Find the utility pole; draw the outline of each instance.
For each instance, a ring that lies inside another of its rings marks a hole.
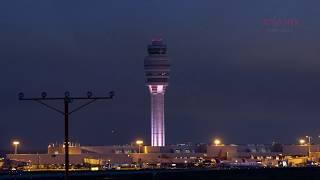
[[[113,91],[109,92],[109,96],[99,97],[93,96],[92,92],[87,92],[87,96],[85,97],[71,97],[69,92],[67,90],[64,97],[47,97],[47,93],[42,91],[41,96],[42,97],[30,98],[26,98],[24,97],[24,93],[20,93],[18,94],[19,98],[19,100],[28,101],[34,101],[39,103],[63,115],[64,117],[64,136],[65,158],[65,180],[69,180],[69,115],[81,109],[94,102],[98,100],[104,100],[111,99],[115,96]],[[63,101],[64,105],[64,111],[61,110],[44,102],[45,101]],[[75,100],[81,100],[86,101],[85,103],[77,107],[70,111],[69,108],[69,104],[73,102]]]
[[[311,138],[313,137],[309,136],[306,136],[307,139],[308,137],[308,158],[311,159]]]

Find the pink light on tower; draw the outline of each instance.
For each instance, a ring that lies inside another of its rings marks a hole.
[[[164,111],[164,97],[166,88],[168,85],[170,66],[167,54],[167,46],[163,43],[162,39],[156,39],[157,40],[152,40],[152,44],[148,45],[148,55],[144,61],[144,66],[146,78],[146,85],[148,86],[151,98],[151,146],[165,146],[165,134]]]

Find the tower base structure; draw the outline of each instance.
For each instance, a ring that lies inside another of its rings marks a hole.
[[[165,146],[165,134],[164,115],[164,92],[156,93],[152,93],[151,91],[151,145],[154,146]]]

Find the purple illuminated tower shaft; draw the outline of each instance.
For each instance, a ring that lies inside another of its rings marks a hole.
[[[144,61],[144,66],[146,78],[146,85],[148,86],[151,98],[151,146],[165,146],[165,133],[164,110],[164,96],[166,88],[168,84],[170,65],[168,60],[167,51],[166,45],[160,40],[153,40],[152,43],[148,47],[148,55]]]
[[[152,146],[164,146],[165,144],[165,138],[164,111],[164,92],[160,93],[155,93],[154,95],[151,91],[151,142]]]

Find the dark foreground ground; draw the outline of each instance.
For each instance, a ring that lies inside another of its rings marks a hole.
[[[207,170],[203,169],[199,170],[190,169],[176,170],[150,170],[128,171],[107,171],[85,172],[73,172],[70,179],[73,180],[77,179],[78,180],[130,180],[169,180],[173,179],[196,180],[233,180],[237,179],[252,180],[320,180],[320,168],[278,168],[272,169],[266,168],[264,169],[243,169],[221,170]],[[44,179],[53,180],[60,180],[64,179],[64,174],[59,172],[26,172],[22,173],[4,173],[0,174],[0,180],[40,180]]]

